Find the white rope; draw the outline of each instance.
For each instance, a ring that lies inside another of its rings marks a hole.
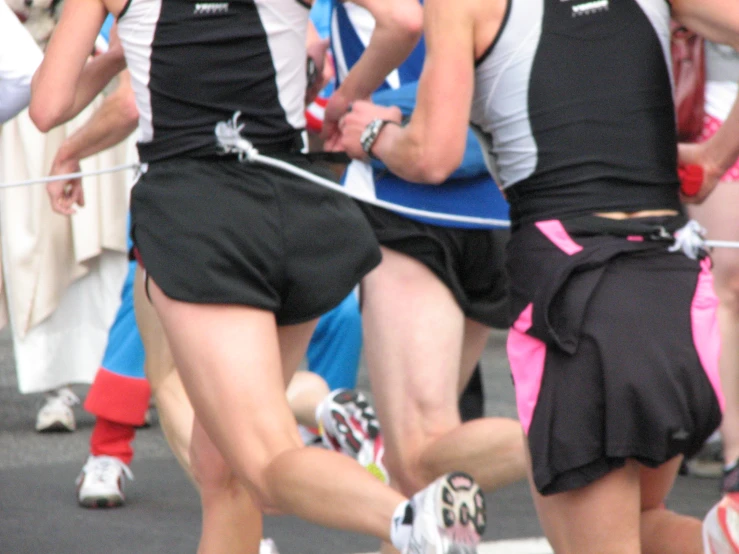
[[[240,161],[256,162],[289,172],[294,175],[339,192],[363,202],[404,214],[432,219],[487,226],[510,227],[510,222],[506,220],[457,215],[433,212],[404,206],[374,198],[367,198],[359,195],[331,181],[299,168],[281,160],[261,155],[251,142],[243,138],[239,133],[245,125],[237,122],[241,112],[236,112],[231,120],[227,122],[219,122],[216,126],[215,133],[220,145],[226,153],[236,153]]]
[[[91,171],[82,171],[74,173],[64,174],[40,178],[11,182],[0,183],[0,188],[8,188],[32,185],[59,181],[70,180],[89,176],[93,176],[140,168],[138,163],[120,165],[109,168]]]
[[[251,142],[241,136],[240,132],[245,125],[237,123],[241,113],[237,111],[230,121],[220,122],[216,125],[215,133],[219,144],[226,153],[235,153],[240,161],[256,162],[283,170],[300,177],[352,197],[361,201],[394,211],[411,215],[441,220],[476,224],[487,226],[510,227],[510,222],[506,220],[473,217],[433,212],[411,208],[373,198],[371,199],[358,195],[335,183],[283,161],[261,155]],[[692,222],[698,225],[694,220],[675,233],[676,244],[671,247],[671,251],[683,250],[689,257],[697,255],[697,250],[701,245],[710,248],[718,247],[725,248],[739,248],[739,242],[712,240],[702,239],[705,232],[701,227],[699,235],[700,245],[698,245],[695,233],[696,229],[689,227]]]
[[[229,122],[219,122],[216,126],[215,133],[219,144],[226,153],[236,153],[239,160],[259,163],[276,168],[370,204],[404,214],[434,219],[487,226],[507,227],[511,224],[505,220],[440,213],[411,208],[374,198],[370,199],[361,196],[333,182],[281,160],[261,155],[251,142],[243,138],[239,133],[245,125],[237,123],[241,113],[237,111]],[[681,250],[689,257],[696,256],[701,247],[714,248],[739,248],[739,241],[707,240],[703,238],[705,231],[697,222],[691,220],[688,224],[675,233],[675,244],[669,248],[673,251]],[[20,181],[0,183],[0,188],[10,188],[93,176],[133,169],[146,171],[143,165],[136,163],[130,163],[92,171],[64,174]]]
[[[690,220],[686,225],[679,229],[674,234],[675,242],[668,250],[672,252],[681,251],[687,256],[692,259],[696,259],[707,248],[739,248],[739,242],[732,241],[712,240],[705,240],[706,230],[696,220]]]
[[[739,242],[735,241],[711,240],[706,240],[705,245],[710,248],[732,248],[739,249]]]

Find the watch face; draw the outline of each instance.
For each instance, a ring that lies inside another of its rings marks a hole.
[[[374,119],[367,125],[360,136],[360,142],[363,150],[368,154],[370,154],[371,149],[385,121],[378,119]]]
[[[360,142],[361,142],[363,146],[364,144],[368,139],[372,132],[373,122],[369,123],[362,132],[360,136]]]

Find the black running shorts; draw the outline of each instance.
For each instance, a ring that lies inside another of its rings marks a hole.
[[[513,375],[520,421],[527,433],[536,488],[544,495],[580,488],[623,466],[626,459],[632,458],[651,468],[682,454],[689,456],[698,451],[721,421],[718,367],[719,339],[716,317],[717,300],[713,290],[709,258],[699,261],[667,250],[669,243],[651,239],[661,233],[611,235],[579,233],[565,222],[551,220],[523,226],[513,233],[507,252],[514,323],[508,337],[508,354]]]
[[[341,194],[278,169],[257,164],[239,163],[234,156],[204,158],[183,157],[150,164],[133,189],[131,203],[132,237],[141,260],[149,275],[168,297],[186,302],[214,304],[240,304],[273,311],[279,325],[297,324],[317,317],[339,304],[366,273],[379,263],[381,256],[374,234],[354,201]],[[281,159],[329,179],[332,175],[322,164],[310,161],[298,154]]]
[[[411,257],[426,266],[449,288],[466,317],[490,327],[501,329],[507,328],[508,308],[508,290],[504,259],[506,243],[511,233],[506,229],[471,229],[437,226],[418,221],[363,202],[358,202],[372,226],[379,243],[383,246]]]

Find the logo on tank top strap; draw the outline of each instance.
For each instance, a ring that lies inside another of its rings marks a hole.
[[[576,4],[572,6],[572,16],[574,17],[594,14],[600,12],[609,10],[609,0],[592,0],[587,2]],[[559,0],[562,2],[567,2],[571,0]]]
[[[208,3],[197,3],[195,4],[193,13],[196,15],[210,15],[223,14],[228,12],[229,8],[229,2],[210,2]]]

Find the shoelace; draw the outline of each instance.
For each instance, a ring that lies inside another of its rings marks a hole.
[[[133,481],[134,477],[129,467],[117,458],[109,456],[97,456],[88,460],[83,469],[84,473],[91,476],[94,481],[101,482],[107,482],[118,478],[118,473],[122,471],[129,480]]]

